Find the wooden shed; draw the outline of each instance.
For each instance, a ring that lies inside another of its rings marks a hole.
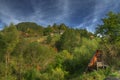
[[[96,70],[99,68],[106,68],[106,64],[105,66],[103,59],[103,55],[102,57],[103,54],[101,50],[96,50],[95,54],[94,54],[89,63],[87,67],[87,71],[91,71]]]

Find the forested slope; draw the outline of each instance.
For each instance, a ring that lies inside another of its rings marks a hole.
[[[107,77],[116,77],[120,78],[120,74],[118,70],[120,70],[120,60],[119,62],[120,54],[120,14],[115,14],[111,12],[110,12],[106,18],[102,19],[103,23],[96,28],[96,32],[94,33],[89,32],[85,29],[75,29],[65,25],[65,24],[59,24],[48,25],[48,27],[41,26],[35,23],[31,22],[23,22],[15,25],[11,24],[0,31],[0,80],[103,80]],[[96,71],[84,73],[90,61],[96,50],[102,50],[103,54],[104,62],[109,66],[105,69],[101,69]]]

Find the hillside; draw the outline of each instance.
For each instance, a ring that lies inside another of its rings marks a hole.
[[[120,56],[120,16],[119,14],[109,13],[108,17],[103,19],[103,24],[98,26],[95,33],[88,32],[86,29],[77,29],[71,28],[62,23],[63,24],[56,25],[58,24],[48,25],[48,27],[41,26],[35,23],[31,22],[23,22],[16,25],[12,24],[0,31],[0,65],[0,80],[109,80],[104,78],[120,78],[120,60],[119,62]],[[89,72],[87,71],[86,70],[91,59],[96,51],[97,50],[101,50],[103,54],[103,60],[107,67],[106,69],[99,69],[97,70],[95,69]]]

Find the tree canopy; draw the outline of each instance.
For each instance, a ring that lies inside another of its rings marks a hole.
[[[120,41],[120,36],[119,38],[120,34],[120,14],[118,13],[119,14],[112,13],[114,12],[110,12],[108,13],[106,18],[102,19],[103,23],[104,24],[100,25],[96,28],[96,33],[100,35],[108,40],[108,42],[113,43],[116,41]]]

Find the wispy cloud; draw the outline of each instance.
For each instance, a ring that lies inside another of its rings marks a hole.
[[[94,32],[95,31],[95,27],[97,27],[97,25],[101,23],[101,18],[105,17],[106,15],[109,11],[118,12],[119,11],[118,8],[120,7],[119,3],[120,5],[120,1],[116,0],[96,0],[96,5],[95,5],[93,14],[89,15],[88,16],[84,18],[83,22],[81,23],[77,26],[75,27],[80,28],[85,28],[89,31]],[[92,19],[88,19],[90,16],[91,18]],[[91,17],[92,15],[94,17]]]
[[[10,24],[12,22],[16,24],[20,22],[28,21],[35,22],[41,25],[46,26],[50,24],[51,25],[54,23],[64,23],[68,25],[68,26],[72,26],[78,28],[85,28],[90,31],[92,31],[94,32],[96,26],[101,22],[101,18],[105,17],[106,14],[110,11],[119,12],[120,2],[119,0],[28,0],[0,0],[0,23]]]

